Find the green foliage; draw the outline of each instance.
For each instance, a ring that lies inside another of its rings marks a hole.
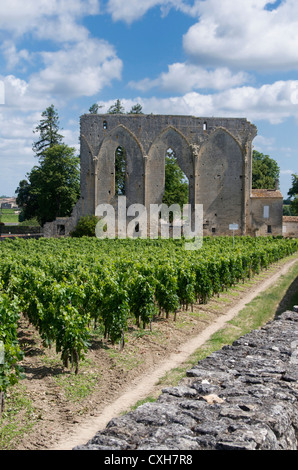
[[[117,99],[114,105],[110,106],[110,108],[108,110],[108,114],[124,114],[125,112],[125,110],[121,103],[122,102],[118,99]]]
[[[275,182],[279,179],[280,169],[276,161],[268,156],[254,150],[253,153],[252,183],[252,189],[275,189]]]
[[[113,105],[111,105],[107,112],[109,113],[107,114],[125,114],[125,109],[122,104],[120,99],[117,99]],[[142,106],[138,103],[137,104],[132,106],[130,110],[127,114],[143,114],[142,110]],[[90,107],[89,111],[90,113],[92,109],[97,114],[97,110],[96,106],[98,105],[92,105],[96,108]]]
[[[42,118],[38,126],[35,128],[34,133],[39,133],[40,137],[38,141],[33,144],[33,150],[38,157],[42,157],[44,151],[48,148],[58,144],[62,143],[63,136],[59,132],[59,117],[57,112],[53,105],[52,105],[42,112]]]
[[[128,114],[143,114],[142,110],[142,106],[139,104],[137,104],[133,106],[132,107]]]
[[[41,225],[54,220],[58,217],[70,216],[73,208],[79,197],[80,193],[80,183],[79,158],[75,156],[75,149],[71,148],[64,144],[60,144],[49,148],[43,152],[43,158],[39,166],[35,166],[32,170],[29,178],[31,187],[30,192],[37,202],[36,216]]]
[[[125,191],[126,169],[126,152],[124,148],[120,146],[116,149],[115,158],[115,194],[118,195],[125,195]]]
[[[40,225],[39,222],[35,216],[34,218],[27,220],[29,219],[24,220],[19,223],[19,226],[24,226],[35,227]]]
[[[188,182],[183,172],[178,165],[177,160],[173,152],[168,152],[166,156],[165,165],[165,190],[163,198],[163,203],[170,207],[173,204],[178,204],[182,210],[183,205],[188,203],[189,197],[189,189]]]
[[[18,223],[19,217],[19,215],[12,209],[0,209],[0,221],[9,224],[14,223]]]
[[[181,306],[186,308],[196,302],[205,303],[208,299],[239,281],[249,277],[282,258],[298,251],[298,240],[269,237],[236,237],[233,244],[233,237],[206,237],[200,250],[185,250],[185,240],[118,239],[114,240],[86,237],[81,239],[73,238],[29,240],[6,240],[1,243],[0,275],[0,339],[4,342],[7,360],[0,370],[0,391],[5,390],[20,377],[19,363],[22,357],[15,328],[21,311],[38,332],[45,346],[55,345],[65,367],[73,366],[78,375],[80,361],[84,358],[90,343],[92,324],[96,329],[100,325],[105,332],[105,339],[113,344],[124,339],[124,334],[132,320],[144,328],[153,322],[158,312],[165,312],[167,317],[174,315]]]
[[[71,233],[71,237],[95,237],[95,229],[99,219],[98,217],[91,215],[86,215],[88,216],[81,217],[76,227]]]
[[[288,192],[288,196],[289,195],[291,199],[292,197],[290,207],[291,214],[288,215],[293,215],[298,216],[298,175],[294,174],[292,174],[292,186]]]
[[[21,208],[20,221],[29,220],[36,217],[38,209],[38,202],[37,195],[32,192],[32,186],[28,180],[25,179],[21,180],[17,189],[16,190],[17,195],[16,200],[17,205]]]
[[[0,291],[0,354],[1,358],[0,365],[0,393],[6,393],[8,387],[15,384],[22,376],[22,370],[18,363],[23,359],[23,354],[19,346],[17,334],[17,323],[19,319],[19,307],[17,298],[15,297],[10,298],[9,295]]]
[[[131,280],[130,278],[131,286],[129,293],[130,293],[130,313],[136,318],[136,322],[139,327],[140,321],[143,323],[143,327],[145,330],[146,325],[151,322],[156,312],[154,283],[152,283],[152,279],[145,275],[141,274],[138,274],[134,277],[133,275]]]
[[[98,110],[104,106],[101,106],[96,103],[94,103],[89,109],[89,113],[94,114],[98,114]]]
[[[72,210],[80,195],[80,181],[79,158],[75,156],[75,149],[67,146],[61,142],[63,137],[59,132],[59,121],[58,114],[53,105],[42,113],[43,118],[34,131],[40,133],[40,138],[33,146],[33,148],[39,158],[39,164],[34,166],[30,173],[26,174],[27,178],[20,181],[19,185],[16,191],[17,195],[17,204],[22,209],[21,221],[37,218],[40,224],[53,221],[57,217],[63,217],[71,215]]]
[[[291,211],[292,215],[297,216],[298,216],[298,194],[293,200],[291,204]]]
[[[288,194],[290,197],[294,197],[298,195],[298,175],[296,174],[292,174],[292,186],[288,192]]]

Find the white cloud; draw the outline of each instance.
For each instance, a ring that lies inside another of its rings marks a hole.
[[[40,94],[30,86],[30,82],[21,79],[13,75],[9,75],[0,77],[4,83],[5,93],[5,106],[1,110],[8,116],[15,112],[19,113],[37,111],[45,108],[51,99],[50,95],[48,93]]]
[[[59,105],[66,104],[69,99],[85,96],[91,96],[101,91],[104,86],[110,85],[111,81],[120,79],[123,65],[112,46],[105,41],[97,39],[89,39],[79,43],[65,46],[56,52],[39,52],[43,62],[44,68],[33,74],[26,81],[12,74],[0,77],[4,84],[6,109],[11,108],[17,108],[21,111],[40,110],[59,100]],[[18,54],[15,55],[14,62],[18,60]]]
[[[65,14],[65,15],[48,19],[46,21],[42,21],[37,24],[35,30],[35,34],[37,38],[43,40],[48,39],[57,42],[65,42],[70,41],[74,42],[86,40],[89,34],[87,29],[81,25],[77,24],[75,18],[70,14]]]
[[[176,63],[169,66],[167,73],[162,73],[156,80],[145,79],[138,82],[130,82],[130,86],[140,91],[146,91],[157,86],[162,90],[180,93],[186,93],[193,90],[206,89],[213,89],[220,90],[240,85],[250,80],[249,75],[243,72],[233,74],[228,68],[224,67],[213,70],[208,70],[194,64],[180,63]]]
[[[262,149],[266,149],[266,152],[275,148],[275,138],[273,137],[266,137],[261,135],[257,135],[254,140],[254,147],[257,147]]]
[[[122,66],[122,61],[118,58],[114,49],[108,42],[97,39],[89,39],[73,45],[66,45],[57,52],[42,52],[41,54],[46,68],[33,75],[30,79],[30,84],[31,88],[40,94],[47,93],[58,96],[63,99],[75,98],[83,96],[91,96],[101,91],[103,87],[109,85],[112,80],[121,78]]]
[[[109,0],[107,6],[107,12],[111,14],[114,21],[123,21],[127,23],[131,23],[139,19],[147,13],[147,11],[154,7],[159,6],[164,16],[170,8],[182,9],[184,4],[183,0],[131,0],[127,1],[119,0]]]
[[[7,69],[10,70],[21,64],[31,62],[32,55],[28,50],[24,49],[17,51],[17,49],[14,43],[10,40],[7,40],[2,43],[0,49],[5,57]]]
[[[1,0],[0,7],[0,30],[11,32],[15,36],[20,36],[27,32],[38,31],[40,36],[44,27],[46,35],[48,33],[47,23],[58,17],[62,22],[64,18],[76,18],[85,15],[91,15],[99,13],[99,0],[38,0],[26,0],[26,3],[22,0]],[[56,39],[60,38],[58,29]]]
[[[298,68],[298,3],[294,0],[285,0],[278,7],[270,11],[264,7],[269,3],[275,3],[264,0],[240,0],[236,2],[232,0],[210,0],[196,3],[199,21],[188,30],[184,37],[184,47],[187,54],[202,64],[215,65],[223,64],[229,67],[234,67],[247,70],[254,69],[269,69],[286,70]]]
[[[252,121],[259,120],[266,120],[273,124],[278,124],[290,117],[294,117],[298,119],[298,101],[296,101],[296,91],[298,88],[298,81],[290,81],[277,81],[271,84],[266,84],[260,87],[247,86],[237,87],[212,93],[204,94],[196,92],[191,92],[187,93],[182,96],[174,96],[167,98],[151,97],[153,98],[137,98],[133,101],[141,104],[145,113],[164,114],[170,114],[204,116],[245,117]]]

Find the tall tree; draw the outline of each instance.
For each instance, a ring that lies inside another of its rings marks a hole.
[[[296,174],[292,174],[292,187],[289,189],[288,194],[291,197],[289,198],[298,196],[298,175]]]
[[[279,179],[280,169],[276,161],[268,156],[254,150],[253,153],[252,183],[252,189],[274,189],[276,181]]]
[[[56,217],[61,217],[70,216],[73,208],[79,197],[80,193],[80,181],[79,158],[75,156],[75,149],[63,144],[57,144],[43,151],[43,158],[39,166],[35,166],[29,175],[30,193],[31,197],[33,197],[37,204],[35,215],[41,224],[55,220]]]
[[[288,194],[290,196],[291,200],[290,206],[291,214],[293,215],[297,215],[298,217],[298,175],[296,174],[292,174],[292,187],[289,189]]]
[[[39,138],[33,145],[33,150],[38,157],[42,157],[43,152],[47,149],[57,144],[61,144],[64,136],[59,133],[59,118],[58,113],[54,107],[54,105],[52,105],[42,112],[42,118],[37,126],[33,132],[35,133],[39,133]]]
[[[59,121],[58,114],[53,105],[52,105],[42,113],[42,119],[34,131],[40,133],[40,139],[33,144],[33,148],[39,158],[39,164],[34,166],[30,172],[26,174],[27,179],[21,180],[17,189],[17,201],[19,206],[22,210],[22,217],[26,220],[36,217],[42,225],[46,222],[50,222],[59,216],[70,216],[73,207],[77,201],[80,193],[80,181],[79,158],[74,155],[75,150],[62,143],[63,136],[59,132]]]

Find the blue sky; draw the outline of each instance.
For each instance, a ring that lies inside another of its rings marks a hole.
[[[184,114],[203,116],[245,117],[257,126],[258,132],[253,148],[274,158],[280,166],[280,188],[285,199],[291,183],[291,173],[298,173],[298,3],[294,0],[155,0],[38,0],[0,0],[0,194],[13,195],[19,183],[37,162],[31,146],[36,136],[32,132],[40,120],[42,111],[52,104],[57,108],[65,143],[79,149],[79,119],[93,103],[99,103],[104,113],[118,98],[128,112],[135,103],[141,103],[144,113],[165,114]]]

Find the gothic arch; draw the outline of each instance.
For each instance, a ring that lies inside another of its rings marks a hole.
[[[121,124],[106,133],[99,150],[97,165],[97,192],[96,199],[98,202],[105,201],[115,205],[117,201],[117,195],[115,195],[115,154],[118,147],[124,147],[126,154],[126,175],[125,182],[126,190],[125,195],[127,199],[127,206],[138,202],[141,203],[144,201],[144,169],[143,150],[141,144],[133,133],[123,125]]]
[[[80,187],[82,198],[82,202],[84,209],[87,213],[93,213],[95,209],[94,206],[94,200],[93,196],[95,189],[95,176],[96,158],[94,154],[94,150],[92,146],[85,135],[81,133],[80,142],[81,150],[81,154],[85,155],[84,165],[81,165]]]
[[[159,133],[155,138],[148,152],[148,167],[146,192],[148,204],[149,203],[161,204],[164,191],[165,179],[165,174],[164,170],[165,166],[165,158],[167,150],[170,148],[174,151],[179,165],[181,169],[188,179],[189,183],[189,199],[190,203],[194,203],[194,165],[191,147],[185,136],[173,126],[168,126]],[[161,167],[163,171],[159,171]]]
[[[208,139],[213,138],[215,134],[222,131],[224,133],[225,133],[232,138],[239,147],[241,150],[243,156],[244,158],[244,154],[242,146],[240,142],[230,131],[225,128],[221,126],[219,126],[219,127],[212,131],[209,136]]]
[[[224,128],[217,128],[208,138],[202,146],[199,153],[196,170],[198,175],[197,196],[197,202],[203,204],[205,228],[208,233],[216,233],[219,227],[224,227],[227,235],[229,232],[229,224],[235,223],[239,225],[240,231],[243,227],[243,218],[245,198],[245,160],[242,148],[236,138]]]

